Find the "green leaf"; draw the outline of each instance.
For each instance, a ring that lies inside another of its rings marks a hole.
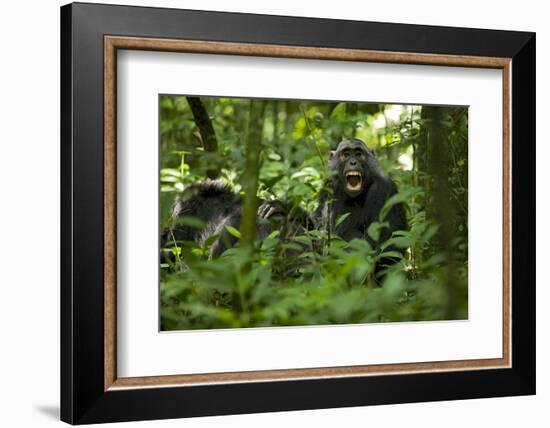
[[[400,248],[405,249],[411,246],[411,241],[409,238],[405,237],[396,236],[391,238],[386,241],[381,245],[381,249],[383,250],[389,247],[390,246],[394,246]]]
[[[211,235],[206,241],[205,241],[203,245],[205,248],[209,248],[219,237],[219,233]]]
[[[161,170],[161,176],[170,176],[174,177],[181,178],[181,172],[179,169],[173,168],[164,168],[162,169]]]
[[[387,223],[374,222],[369,225],[367,232],[370,238],[371,237],[374,241],[378,241],[380,237],[380,234],[383,229],[384,228],[388,226],[388,223]]]
[[[425,241],[429,241],[437,232],[439,228],[439,226],[437,225],[430,225],[426,231],[423,237]]]
[[[397,204],[406,202],[414,196],[417,196],[423,193],[420,188],[416,187],[412,187],[405,190],[395,194],[388,199],[380,212],[379,217],[380,220],[383,221],[393,206],[397,205]]]
[[[336,226],[340,225],[351,213],[346,213],[339,216],[338,217],[336,221]]]
[[[332,118],[330,119],[340,120],[344,120],[346,115],[346,103],[342,102],[343,103],[338,103],[338,104],[333,110],[330,116]]]
[[[202,220],[196,217],[188,216],[180,216],[182,217],[177,217],[174,222],[175,227],[176,226],[180,226],[178,225],[186,226],[198,229],[202,229],[207,225]]]
[[[377,257],[380,259],[388,257],[391,258],[397,258],[401,259],[403,258],[403,254],[401,252],[395,251],[386,251],[388,252],[383,252]]]
[[[231,226],[226,225],[225,228],[231,235],[239,239],[241,238],[241,234],[240,231],[235,228]]]
[[[267,236],[266,240],[267,239],[273,239],[279,236],[280,235],[280,231],[276,230],[272,232]]]

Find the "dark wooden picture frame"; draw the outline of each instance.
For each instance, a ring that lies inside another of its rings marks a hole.
[[[335,407],[531,394],[535,393],[535,35],[531,33],[242,14],[83,4],[62,6],[61,13],[61,288],[61,420],[74,424]],[[318,368],[136,378],[117,378],[116,367],[116,49],[126,49],[316,59],[494,68],[503,70],[503,86],[503,357],[499,359]]]

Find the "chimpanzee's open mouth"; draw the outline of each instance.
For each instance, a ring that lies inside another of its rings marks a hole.
[[[362,180],[362,174],[356,171],[350,171],[345,174],[346,182],[346,186],[349,191],[356,192],[360,190],[361,190]]]

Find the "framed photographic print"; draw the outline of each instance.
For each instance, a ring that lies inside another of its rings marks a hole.
[[[535,35],[531,33],[75,3],[61,8],[61,157],[62,170],[61,419],[75,424],[535,394]]]

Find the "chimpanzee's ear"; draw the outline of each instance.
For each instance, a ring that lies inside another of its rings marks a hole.
[[[329,154],[330,156],[331,159],[335,154],[337,152],[333,150],[331,150]]]

